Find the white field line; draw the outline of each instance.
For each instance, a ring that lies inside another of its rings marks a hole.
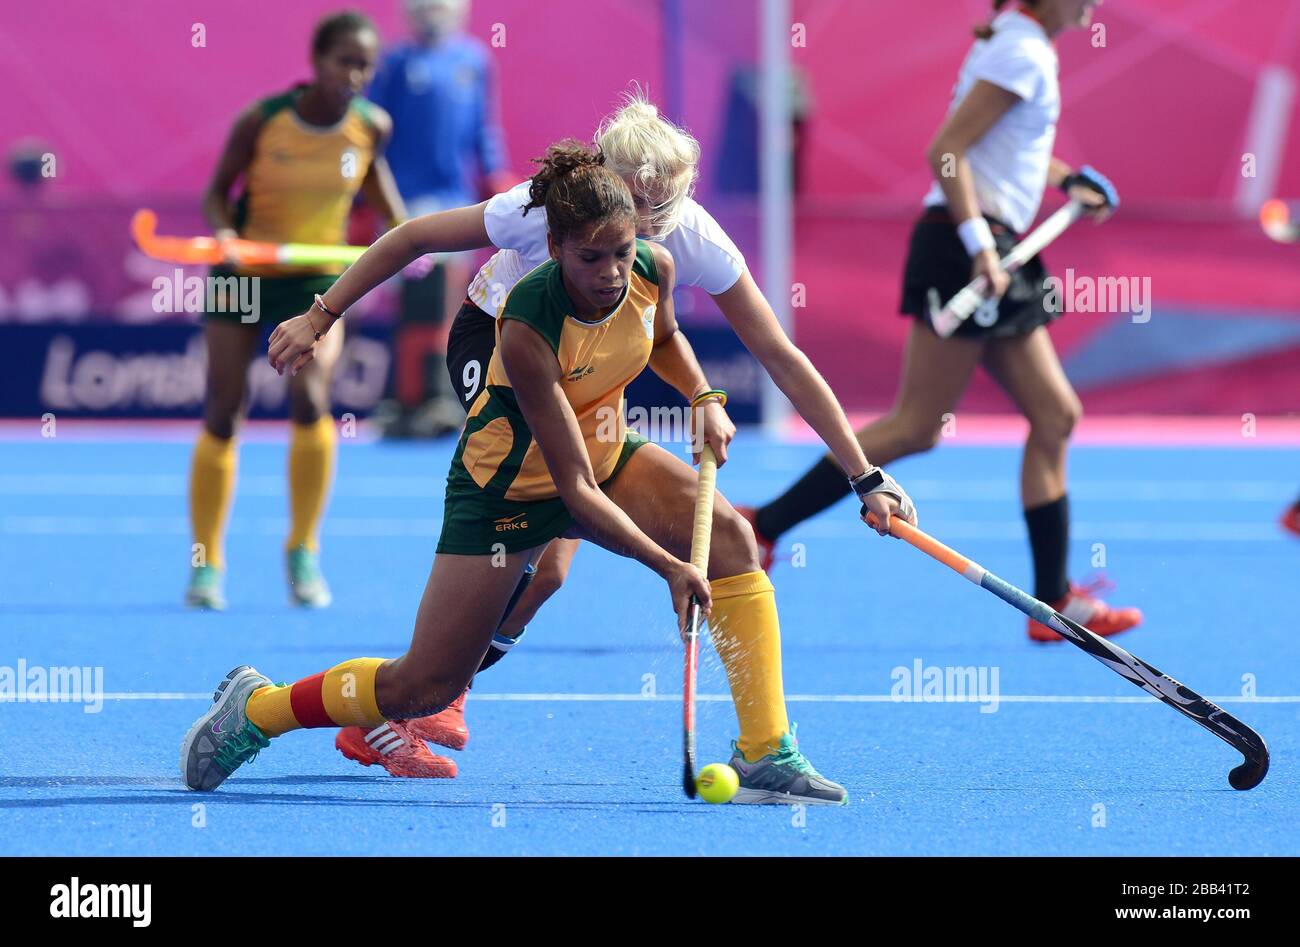
[[[1294,542],[1279,529],[1270,509],[1268,516],[1249,521],[1075,521],[1070,529],[1075,542],[1116,541],[1149,542]],[[0,535],[143,536],[188,536],[191,528],[185,517],[21,515],[0,516]],[[322,523],[323,535],[342,537],[435,537],[443,525],[440,518],[331,516]],[[1023,541],[1027,534],[1020,519],[968,520],[926,518],[922,525],[940,539],[951,542],[966,540]],[[852,515],[837,520],[827,519],[796,527],[783,539],[782,548],[806,540],[860,538],[868,534]],[[229,534],[281,536],[287,529],[287,518],[279,514],[262,518],[238,517],[230,523]]]
[[[145,536],[188,535],[190,531],[188,520],[183,517],[129,517],[111,516],[99,517],[50,515],[46,516],[0,516],[0,534],[21,535],[140,535]],[[364,537],[436,536],[441,527],[441,519],[402,517],[333,517],[326,520],[321,530],[327,535]],[[280,535],[286,531],[288,520],[282,514],[257,519],[241,517],[233,520],[228,531],[232,534]]]
[[[1162,480],[1078,480],[1070,483],[1070,498],[1082,501],[1169,503],[1214,501],[1284,503],[1295,499],[1295,481],[1256,480],[1214,483],[1209,480],[1178,482]],[[189,485],[185,476],[170,474],[57,474],[34,472],[27,474],[0,474],[0,496],[185,496]],[[1017,500],[1019,483],[1014,476],[1000,479],[976,480],[925,478],[909,479],[905,485],[915,500],[941,502]],[[338,481],[333,494],[340,497],[442,499],[446,487],[442,476],[351,475]],[[236,491],[242,496],[284,497],[288,488],[282,475],[241,475]]]

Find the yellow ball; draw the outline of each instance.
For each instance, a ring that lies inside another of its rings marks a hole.
[[[738,773],[727,764],[714,763],[703,767],[697,775],[695,783],[699,796],[709,803],[719,804],[728,803],[737,793],[739,786]]]

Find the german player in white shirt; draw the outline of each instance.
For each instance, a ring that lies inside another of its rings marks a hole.
[[[865,454],[880,464],[928,450],[938,445],[944,416],[954,411],[978,363],[1004,389],[1030,424],[1021,467],[1021,496],[1034,564],[1036,597],[1100,635],[1111,635],[1138,625],[1142,614],[1135,608],[1112,608],[1069,581],[1067,568],[1069,529],[1066,460],[1068,440],[1083,408],[1062,369],[1045,325],[1057,317],[1047,300],[1046,270],[1038,257],[1008,277],[998,262],[1032,224],[1048,185],[1083,203],[1099,223],[1119,204],[1111,182],[1089,167],[1076,172],[1052,154],[1061,105],[1055,37],[1066,30],[1087,28],[1101,0],[1022,0],[1018,9],[1001,10],[991,24],[976,29],[977,39],[961,67],[950,110],[926,154],[936,176],[911,237],[900,310],[913,318],[895,404],[887,414],[857,433]],[[780,535],[844,497],[837,460],[827,456],[777,499],[746,514],[768,554]],[[927,295],[934,289],[945,302],[978,275],[987,277],[1001,301],[978,312],[950,338],[939,338],[928,323]],[[1035,641],[1060,641],[1055,631],[1030,620],[1027,634]],[[996,0],[995,12],[1010,4]]]

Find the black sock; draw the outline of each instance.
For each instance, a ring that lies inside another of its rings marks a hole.
[[[481,672],[493,666],[501,660],[514,646],[522,637],[526,629],[521,629],[519,635],[512,639],[498,633],[494,638],[483,658],[476,674]]]
[[[477,673],[489,668],[501,660],[523,635],[526,629],[521,629],[515,638],[506,637],[498,631],[483,658]],[[525,568],[507,605],[502,620],[503,625],[508,618],[536,574],[536,568],[530,563]]]
[[[1031,546],[1035,578],[1035,597],[1049,604],[1064,598],[1069,590],[1068,573],[1069,515],[1068,495],[1063,495],[1058,499],[1024,511]]]
[[[847,477],[835,462],[828,457],[824,457],[782,495],[756,511],[756,523],[759,534],[773,542],[791,528],[833,505],[852,491]]]

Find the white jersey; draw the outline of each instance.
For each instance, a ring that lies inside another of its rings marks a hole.
[[[509,291],[526,274],[549,258],[545,209],[537,207],[524,216],[522,209],[529,201],[529,182],[525,181],[508,191],[494,196],[485,206],[484,221],[489,238],[499,250],[480,268],[469,288],[469,297],[479,308],[495,316]],[[744,258],[731,239],[711,215],[693,199],[687,197],[679,224],[661,242],[674,258],[677,285],[697,286],[712,295],[721,294],[735,285],[745,268]]]
[[[984,80],[1014,93],[1021,101],[1008,110],[967,152],[980,211],[1004,222],[1017,232],[1025,233],[1037,214],[1046,185],[1060,111],[1057,52],[1039,22],[1018,11],[1006,11],[993,20],[994,37],[977,41],[961,67],[950,111],[954,111],[977,81]],[[923,200],[927,207],[947,203],[937,181]]]

